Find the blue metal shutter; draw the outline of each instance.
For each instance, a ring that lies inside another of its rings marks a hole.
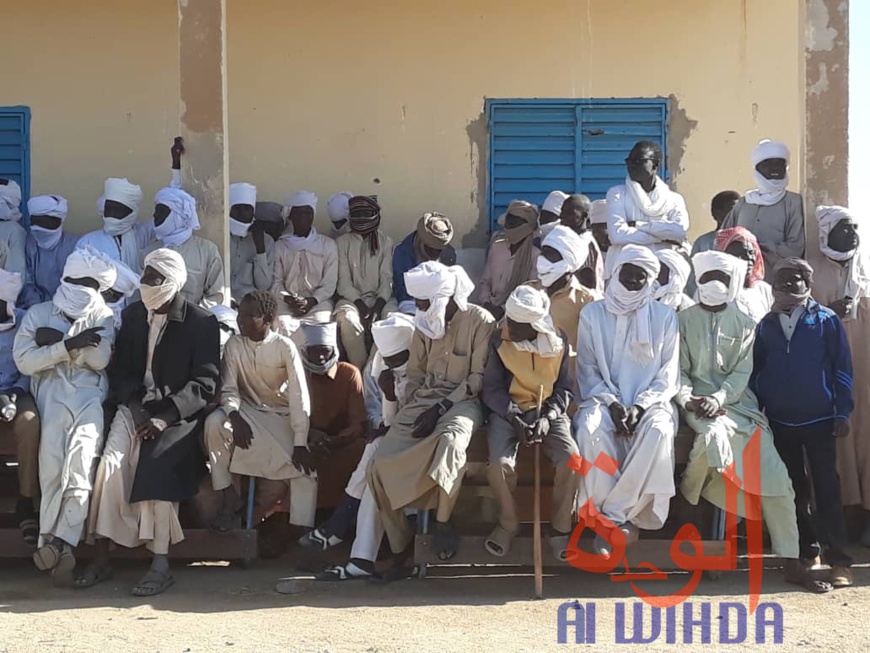
[[[665,150],[667,131],[667,99],[635,99],[519,100],[486,100],[490,139],[488,170],[488,198],[489,222],[491,229],[512,199],[523,199],[540,205],[552,190],[561,190],[568,193],[581,192],[593,199],[603,198],[609,188],[622,182],[625,176],[624,160],[634,143],[640,140],[657,141]],[[660,175],[667,176],[664,163]]]
[[[22,192],[22,212],[26,214],[26,204],[29,197],[30,187],[30,164],[29,143],[30,111],[28,107],[19,106],[15,107],[0,107],[0,178],[15,180],[20,185]]]

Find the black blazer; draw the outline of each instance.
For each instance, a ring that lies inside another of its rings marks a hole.
[[[200,443],[205,409],[218,392],[220,378],[220,334],[217,320],[213,315],[178,295],[170,307],[164,332],[155,349],[152,365],[154,382],[164,399],[146,406],[152,417],[173,406],[180,419],[169,427],[159,438],[142,442],[130,503],[145,500],[181,501],[196,495],[201,478],[207,473],[204,456]],[[146,369],[149,328],[146,309],[142,301],[131,304],[123,311],[121,328],[116,337],[113,358],[108,368],[109,392],[107,407],[111,413],[117,406],[145,396],[144,377]]]

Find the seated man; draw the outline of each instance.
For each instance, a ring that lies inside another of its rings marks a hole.
[[[47,195],[31,198],[28,203],[28,209],[30,216],[30,233],[27,238],[26,245],[27,275],[24,288],[21,293],[19,304],[22,309],[44,302],[49,302],[60,284],[62,271],[68,257],[76,247],[78,236],[64,231],[63,225],[67,215],[67,201],[63,197]]]
[[[605,199],[592,201],[589,213],[590,230],[601,254],[602,259],[604,260],[606,270],[606,257],[611,245],[608,232],[608,214],[607,203]]]
[[[736,191],[729,190],[720,192],[711,201],[711,214],[716,225],[716,229],[703,234],[694,241],[691,252],[692,257],[698,253],[715,249],[717,235],[725,219],[733,208],[740,196]],[[693,298],[697,287],[693,273],[686,286],[686,293]]]
[[[376,348],[369,375],[375,379],[381,411],[375,428],[370,430],[369,440],[358,464],[346,487],[344,499],[327,522],[301,539],[300,544],[311,549],[322,551],[343,541],[356,521],[356,530],[349,561],[345,564],[329,567],[315,578],[319,580],[347,580],[374,575],[377,556],[384,531],[378,511],[366,480],[366,471],[385,434],[404,402],[407,383],[406,373],[410,345],[414,331],[413,319],[401,313],[396,313],[371,325]]]
[[[806,248],[805,223],[802,195],[787,190],[789,179],[788,173],[790,153],[788,147],[783,143],[764,139],[752,151],[753,174],[757,187],[747,192],[744,197],[738,200],[723,223],[722,228],[745,227],[756,236],[763,255],[766,272],[766,281],[772,282],[772,271],[777,262],[783,258],[803,256]]]
[[[15,306],[22,287],[22,277],[18,274],[0,270],[0,439],[14,439],[17,465],[18,493],[15,509],[15,517],[25,541],[32,547],[36,547],[39,534],[37,514],[39,495],[38,457],[40,433],[40,423],[35,404],[29,392],[31,380],[19,372],[13,357],[13,344],[25,312]]]
[[[331,225],[331,236],[336,240],[341,236],[351,231],[349,220],[350,218],[349,201],[355,194],[348,192],[340,192],[331,196],[327,202],[327,212]]]
[[[848,538],[836,462],[837,438],[849,437],[850,417],[854,406],[851,350],[843,325],[835,313],[811,298],[813,270],[803,259],[781,259],[773,272],[774,308],[759,324],[756,333],[752,386],[772,428],[775,445],[788,471],[794,489],[801,561],[808,566],[823,552],[821,534],[825,540],[824,559],[831,566],[830,581],[834,588],[852,586],[851,558],[846,551]],[[808,588],[818,592],[832,589],[816,585]]]
[[[771,286],[764,280],[765,272],[765,264],[758,242],[753,234],[743,227],[735,227],[720,230],[717,234],[715,250],[729,254],[747,263],[745,280],[740,289],[736,301],[737,307],[757,324],[768,314],[772,307],[773,301]]]
[[[477,303],[487,310],[498,320],[504,315],[504,304],[510,294],[517,286],[534,278],[536,259],[539,251],[534,242],[538,226],[538,207],[525,201],[515,200],[509,204],[505,217],[504,231],[494,237],[490,245],[484,270],[477,291]]]
[[[594,465],[580,485],[580,504],[592,502],[597,510],[624,533],[629,544],[637,540],[639,528],[654,530],[662,528],[668,516],[670,500],[675,493],[673,440],[677,429],[677,413],[671,402],[677,391],[679,379],[678,322],[673,310],[651,299],[660,264],[654,253],[644,246],[627,245],[619,250],[614,260],[613,277],[606,288],[604,300],[591,304],[581,312],[578,333],[577,379],[581,401],[574,419],[574,428],[581,456],[593,464],[601,455],[619,465],[615,474]],[[609,557],[612,550],[611,544],[598,534],[594,544],[597,553]]]
[[[185,539],[178,517],[178,503],[196,495],[201,480],[207,472],[201,444],[204,410],[218,391],[219,380],[219,330],[214,316],[183,297],[182,290],[187,280],[184,260],[178,252],[162,247],[145,256],[140,292],[143,299],[125,308],[109,373],[110,396],[105,404],[114,415],[97,472],[88,525],[88,540],[96,543],[95,560],[76,577],[74,588],[88,588],[112,577],[109,555],[110,541],[132,549],[144,545],[153,553],[151,567],[131,591],[136,596],[158,595],[174,583],[168,560],[170,546]]]
[[[20,206],[22,197],[20,186],[13,180],[0,178],[0,247],[5,255],[5,261],[1,267],[7,271],[17,273],[25,280],[27,271],[25,250],[27,233],[20,223],[21,217]]]
[[[690,266],[684,255],[676,250],[660,250],[655,252],[661,267],[654,289],[654,299],[678,312],[692,306],[695,302],[685,294],[684,290],[690,274]]]
[[[112,260],[101,251],[95,250],[97,254],[110,262],[115,268],[117,274],[116,279],[111,288],[102,293],[104,300],[109,308],[113,311],[114,324],[116,331],[121,327],[123,310],[131,296],[138,292],[141,275],[137,274],[120,261]]]
[[[339,268],[337,245],[332,238],[318,233],[313,225],[318,197],[313,192],[297,192],[291,199],[288,229],[276,244],[274,256],[275,266],[272,290],[276,297],[282,329],[287,334],[294,334],[298,329],[300,322],[328,322],[331,318]],[[301,337],[296,344],[301,344]]]
[[[604,258],[593,223],[589,219],[595,214],[592,210],[596,204],[590,202],[589,198],[581,194],[575,194],[566,198],[561,208],[561,224],[571,229],[582,238],[583,244],[581,250],[578,254],[583,260],[582,264],[576,274],[583,286],[597,293],[597,298],[603,297],[604,283]],[[604,234],[606,238],[606,211],[604,217]]]
[[[367,335],[373,322],[398,308],[392,296],[392,264],[393,242],[380,228],[381,210],[377,202],[368,196],[356,196],[349,201],[350,232],[337,238],[338,264],[337,303],[334,316],[340,330],[341,342],[349,362],[360,370],[364,368],[369,357],[370,346],[367,342]]]
[[[406,507],[436,509],[436,551],[441,560],[450,560],[458,550],[458,539],[449,522],[465,470],[466,452],[472,433],[483,424],[483,413],[479,398],[490,338],[495,323],[489,312],[467,301],[474,285],[460,266],[448,267],[430,260],[404,275],[408,292],[417,299],[416,330],[411,344],[407,375],[406,402],[397,415],[368,468],[368,478],[394,557],[392,571],[387,574],[387,580],[405,574],[402,555],[414,535],[402,512]]]
[[[555,558],[565,561],[579,479],[567,463],[578,450],[572,435],[570,419],[566,411],[573,398],[573,381],[569,375],[569,356],[565,334],[557,334],[549,314],[550,301],[546,293],[522,284],[512,292],[506,303],[506,324],[492,336],[489,357],[484,373],[481,400],[491,412],[488,428],[488,481],[499,503],[499,523],[484,543],[486,550],[497,558],[506,555],[520,526],[512,493],[517,481],[516,460],[519,444],[539,444],[555,466],[550,544]]]
[[[396,299],[402,312],[413,312],[415,308],[415,299],[408,294],[405,285],[404,274],[425,261],[438,261],[447,266],[453,266],[456,262],[456,250],[450,245],[454,232],[453,226],[445,215],[435,212],[422,214],[415,231],[405,237],[395,249],[393,255],[393,286]]]
[[[262,229],[272,240],[274,244],[280,239],[286,228],[286,219],[284,214],[285,208],[281,203],[269,201],[257,201],[255,208],[254,219],[254,224],[257,229]],[[273,249],[273,260],[274,258],[274,247]]]
[[[246,183],[235,183],[230,185],[229,192],[230,209],[229,214],[231,295],[234,307],[248,294],[256,290],[271,291],[273,280],[274,265],[273,258],[274,242],[266,237],[264,226],[254,220],[257,192],[256,186]]]
[[[238,323],[242,334],[229,338],[222,363],[221,407],[205,419],[205,440],[211,464],[211,479],[214,490],[222,493],[222,506],[211,528],[223,533],[233,527],[242,502],[233,481],[233,473],[284,482],[290,489],[289,523],[309,527],[313,525],[317,494],[317,479],[302,471],[297,450],[307,449],[310,408],[309,395],[301,358],[295,346],[288,338],[273,331],[271,325],[277,313],[277,303],[271,292],[259,290],[246,295],[239,306]]]
[[[681,492],[691,504],[696,505],[702,497],[722,510],[727,510],[726,497],[729,488],[737,493],[737,514],[745,518],[745,506],[750,494],[758,501],[770,536],[774,554],[787,559],[787,572],[790,580],[813,587],[815,584],[798,562],[798,535],[793,492],[787,470],[775,448],[771,430],[749,385],[753,362],[752,355],[756,324],[733,304],[745,274],[746,263],[734,257],[714,251],[705,251],[694,256],[693,263],[698,281],[699,304],[679,314],[681,381],[676,399],[686,423],[696,432],[696,438],[681,484]],[[760,487],[757,477],[747,478],[743,457],[745,448],[760,425]],[[740,485],[728,488],[736,478]],[[735,467],[728,473],[724,473],[733,462]]]
[[[106,396],[107,384],[105,369],[109,363],[114,337],[113,315],[100,294],[112,285],[116,276],[116,270],[90,249],[75,249],[65,264],[61,283],[51,301],[34,306],[25,315],[15,339],[13,352],[16,365],[21,373],[31,377],[31,389],[42,421],[39,454],[39,474],[41,491],[40,518],[40,547],[34,554],[34,562],[39,570],[52,570],[53,581],[59,586],[71,583],[75,560],[73,551],[83,533],[93,486],[93,472],[103,437],[104,417],[102,404]]]

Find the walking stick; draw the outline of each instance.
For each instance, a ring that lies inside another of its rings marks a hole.
[[[533,536],[535,587],[535,599],[543,599],[543,572],[541,526],[541,489],[540,466],[540,442],[535,442],[534,447],[534,513]],[[540,384],[537,403],[537,420],[541,417],[544,387]]]

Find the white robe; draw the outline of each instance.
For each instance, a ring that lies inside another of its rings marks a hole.
[[[14,356],[16,364],[22,373],[31,377],[31,388],[41,419],[41,437],[39,453],[39,473],[42,498],[40,509],[40,546],[47,536],[55,536],[74,546],[78,544],[88,516],[88,504],[93,487],[94,469],[103,437],[103,403],[108,387],[105,371],[110,359],[115,331],[112,310],[103,306],[70,324],[51,301],[33,306],[24,317],[15,339]],[[96,347],[77,350],[70,354],[63,342],[39,348],[34,341],[36,330],[41,327],[54,328],[69,337],[96,326],[102,327],[100,344]]]
[[[574,430],[581,456],[593,464],[602,452],[619,462],[618,471],[612,476],[594,466],[582,481],[580,491],[581,506],[591,499],[600,513],[617,525],[630,522],[643,529],[660,529],[667,519],[670,500],[675,495],[673,442],[677,427],[677,414],[672,402],[680,385],[678,316],[673,310],[655,301],[650,301],[651,332],[655,358],[648,364],[639,363],[629,353],[627,343],[631,317],[622,320],[607,311],[605,301],[597,301],[585,307],[580,314],[577,350],[577,380],[581,401],[574,419]],[[615,400],[627,408],[637,405],[646,410],[632,438],[617,437],[608,408]]]
[[[749,317],[757,324],[769,313],[773,305],[773,298],[771,285],[760,279],[753,287],[749,288],[745,287],[740,290],[735,304],[743,314]]]

